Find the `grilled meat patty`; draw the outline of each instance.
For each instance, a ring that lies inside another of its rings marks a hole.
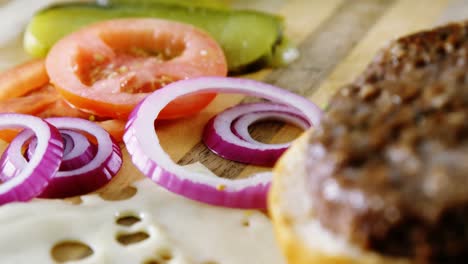
[[[468,258],[468,22],[453,24],[401,38],[392,42],[379,52],[375,59],[355,82],[342,88],[331,100],[321,126],[313,133],[308,146],[307,179],[308,189],[314,200],[316,216],[324,227],[364,249],[369,249],[387,256],[408,257],[419,263],[455,263]]]

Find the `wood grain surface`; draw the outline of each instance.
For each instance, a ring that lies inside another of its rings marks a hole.
[[[281,14],[285,18],[286,30],[285,34],[299,45],[300,58],[285,68],[267,69],[239,77],[261,80],[305,96],[323,108],[336,90],[357,76],[370,61],[378,49],[390,40],[405,34],[455,20],[468,19],[468,0],[328,0],[324,1],[320,0],[230,0],[235,7],[249,7]],[[180,164],[187,164],[199,161],[221,177],[232,178],[246,177],[256,172],[268,169],[227,161],[211,153],[200,141],[204,124],[217,113],[230,106],[251,100],[241,95],[219,95],[217,99],[203,112],[195,116],[175,121],[158,122],[157,132],[163,146],[172,158]],[[119,200],[131,196],[136,190],[128,185],[143,176],[132,164],[123,144],[124,164],[118,175],[106,186],[97,192],[107,200]],[[274,143],[287,141],[298,136],[302,132],[294,127],[275,122],[258,124],[251,129],[252,136],[261,141]],[[71,249],[66,254],[82,254],[76,249]],[[72,198],[72,202],[79,202],[80,198]]]
[[[339,87],[354,79],[370,61],[378,49],[391,39],[445,22],[451,21],[452,16],[456,19],[468,18],[467,13],[459,10],[468,9],[468,1],[432,0],[334,0],[322,1],[296,0],[278,1],[257,1],[254,6],[250,1],[233,1],[237,7],[247,6],[278,13],[285,17],[286,35],[298,44],[300,58],[286,67],[275,69],[266,69],[240,77],[261,80],[284,88],[307,97],[323,108],[325,107],[329,98]],[[200,141],[204,124],[218,112],[230,106],[251,100],[241,95],[220,95],[211,105],[199,115],[181,120],[161,123],[157,124],[157,131],[163,146],[173,159],[180,164],[188,164],[198,161],[202,163],[220,177],[235,178],[246,177],[252,173],[269,169],[224,160],[210,152]],[[251,132],[255,139],[265,142],[284,142],[296,137],[302,132],[294,127],[274,122],[260,124],[252,127]],[[129,183],[142,176],[128,161],[127,155],[123,169],[116,178],[100,192],[104,195],[117,198],[127,192]]]

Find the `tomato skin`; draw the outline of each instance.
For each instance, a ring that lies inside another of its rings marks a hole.
[[[204,76],[227,76],[227,64],[223,53],[219,45],[206,33],[191,26],[175,22],[156,19],[118,19],[98,23],[80,30],[64,38],[53,47],[46,59],[46,68],[52,82],[67,101],[80,109],[100,116],[116,118],[125,120],[136,105],[151,92],[170,82],[182,79]],[[194,114],[209,104],[214,98],[216,94],[206,94],[185,97],[173,102],[164,109],[158,119],[168,119],[182,117]]]

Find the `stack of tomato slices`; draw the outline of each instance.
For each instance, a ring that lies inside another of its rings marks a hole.
[[[150,93],[174,81],[202,76],[227,76],[227,64],[220,46],[206,33],[190,25],[169,21],[153,19],[117,19],[99,23],[86,27],[67,36],[58,42],[51,50],[45,60],[34,60],[0,74],[0,112],[10,112],[34,115],[43,118],[63,116],[84,118],[96,122],[110,133],[117,141],[121,141],[126,120],[129,114],[138,103]],[[207,106],[215,97],[214,93],[181,98],[169,104],[158,118],[163,119],[171,119],[192,115]],[[4,130],[0,132],[1,139],[10,141],[17,132]]]

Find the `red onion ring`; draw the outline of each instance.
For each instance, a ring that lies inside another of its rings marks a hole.
[[[249,126],[257,122],[262,121],[271,120],[278,121],[282,121],[296,126],[304,130],[310,129],[311,125],[307,120],[300,116],[292,113],[284,112],[267,111],[263,112],[255,112],[244,114],[235,120],[232,125],[231,129],[235,135],[244,140],[248,142],[255,143],[260,145],[264,144],[270,146],[289,146],[291,143],[269,144],[258,141],[252,138],[248,130]]]
[[[272,120],[277,121],[281,121],[292,124],[304,130],[309,129],[311,125],[305,120],[301,117],[286,113],[278,112],[256,112],[243,115],[233,122],[231,129],[237,136],[245,141],[261,145],[276,146],[280,146],[289,147],[291,143],[271,144],[267,144],[253,139],[248,130],[249,126],[257,122],[261,121]]]
[[[39,195],[47,186],[52,176],[55,175],[59,168],[63,153],[63,143],[59,131],[48,123],[37,117],[22,114],[2,113],[0,116],[0,129],[13,128],[26,128],[21,134],[28,139],[35,135],[37,139],[37,148],[28,163],[21,152],[12,151],[19,146],[20,151],[24,144],[18,146],[12,145],[17,143],[11,143],[2,155],[0,159],[0,179],[2,182],[0,185],[0,204],[3,204],[15,201],[27,201]]]
[[[299,110],[285,105],[270,103],[253,103],[251,104],[243,104],[232,107],[222,112],[211,119],[204,128],[203,141],[208,148],[215,153],[223,158],[239,162],[263,166],[273,166],[277,160],[284,152],[289,147],[289,143],[283,144],[267,144],[254,140],[250,135],[247,128],[252,124],[260,120],[271,119],[283,121],[295,124],[305,130],[310,127],[310,123]]]
[[[163,149],[159,143],[159,139],[154,129],[154,121],[165,106],[175,99],[188,94],[217,92],[238,93],[261,97],[283,104],[290,105],[295,108],[315,126],[319,124],[322,113],[318,107],[305,98],[285,90],[266,84],[251,80],[234,78],[212,77],[202,77],[174,82],[154,92],[148,96],[134,109],[127,123],[124,139],[127,149],[135,166],[145,175],[168,190],[191,199],[214,205],[241,208],[266,208],[266,195],[269,188],[271,177],[270,173],[257,174],[245,179],[229,179],[210,176],[200,172],[189,171],[183,167],[176,164]]]
[[[61,133],[68,134],[74,142],[72,143],[75,147],[68,153],[68,160],[70,164],[66,165],[71,169],[58,170],[53,177],[49,180],[49,184],[39,196],[45,198],[62,198],[85,194],[96,190],[110,181],[120,168],[122,163],[122,158],[120,148],[106,131],[98,125],[90,121],[78,118],[57,117],[45,119],[47,122],[58,128]],[[21,153],[21,148],[31,138],[32,134],[21,132],[10,144],[13,153]],[[97,142],[97,151],[95,148],[84,135],[78,136],[76,131],[80,131],[89,134],[95,138]],[[33,152],[33,156],[37,152],[37,148]],[[91,147],[86,146],[91,145]]]
[[[64,142],[64,153],[61,166],[62,167],[64,162],[65,156],[69,155],[69,154],[75,146],[73,138],[67,133],[64,133],[64,130],[59,130],[60,134],[61,132],[62,139]],[[28,156],[32,155],[33,154],[29,152],[33,152],[35,147],[35,144],[30,143],[29,147],[28,148]],[[69,132],[72,132],[80,135],[82,135],[73,131],[69,130]],[[33,143],[38,143],[36,142],[35,142]]]
[[[64,152],[62,160],[59,171],[67,171],[71,170],[76,169],[91,161],[95,155],[96,147],[82,134],[72,130],[63,129],[59,129],[64,143]],[[28,147],[27,157],[29,160],[34,152],[37,142],[38,141],[34,138],[31,142]]]
[[[50,184],[41,195],[41,197],[52,198],[60,198],[84,194],[94,191],[108,183],[117,173],[120,169],[122,164],[122,154],[119,146],[110,135],[110,134],[98,125],[90,121],[82,119],[76,118],[56,117],[45,120],[59,129],[66,129],[84,132],[89,134],[95,138],[97,142],[97,148],[94,156],[90,161],[75,169],[64,171],[58,171],[56,175],[52,178]]]

